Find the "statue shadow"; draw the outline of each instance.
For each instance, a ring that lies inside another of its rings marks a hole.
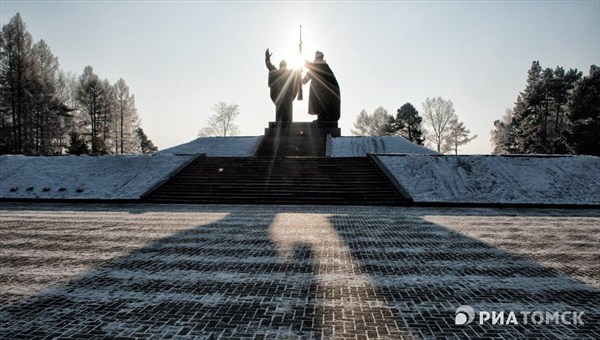
[[[393,319],[413,337],[422,338],[449,337],[498,338],[539,338],[543,337],[574,338],[596,338],[600,332],[600,305],[599,274],[588,267],[597,266],[599,239],[589,238],[582,243],[574,245],[581,253],[580,262],[570,262],[579,254],[568,254],[564,260],[572,267],[561,270],[542,264],[543,259],[527,256],[528,250],[547,248],[550,260],[565,255],[553,254],[554,249],[543,235],[510,236],[511,232],[519,233],[526,229],[528,221],[502,235],[493,235],[495,228],[511,228],[490,218],[504,220],[528,218],[540,219],[539,225],[552,224],[547,218],[561,216],[560,212],[550,213],[546,210],[508,209],[412,209],[408,215],[408,209],[375,209],[368,210],[356,210],[347,215],[338,214],[331,217],[330,222],[347,247],[361,272],[372,280],[373,298],[387,306],[392,317],[386,322],[383,317],[374,327],[388,333]],[[473,323],[465,325],[455,325],[456,309],[462,305],[469,305],[477,311],[514,311],[519,318],[517,325],[493,325],[490,320],[480,326],[477,313]],[[567,325],[552,321],[548,324],[524,324],[519,312],[583,312],[584,325]],[[479,234],[491,238],[508,235],[511,239],[487,242],[476,236],[472,229],[489,228],[489,232],[478,230]],[[598,217],[598,212],[567,210],[569,217]],[[432,215],[450,217],[452,223],[432,222]],[[594,283],[584,282],[568,275],[573,273],[585,275]],[[515,251],[508,248],[516,243]],[[581,235],[571,235],[571,240]],[[587,232],[578,229],[578,234]],[[362,215],[361,219],[352,216]]]
[[[326,338],[501,337],[583,337],[597,334],[599,294],[597,289],[529,259],[431,221],[428,217],[435,210],[379,207],[249,206],[136,206],[118,210],[141,220],[131,227],[143,233],[163,223],[182,224],[173,233],[141,244],[118,257],[110,257],[89,270],[55,286],[4,303],[0,308],[0,338],[87,337],[135,337],[240,338],[249,337],[306,338]],[[564,310],[585,311],[586,327],[563,325],[454,325],[455,309],[461,305],[471,305],[477,310]],[[108,255],[112,246],[107,235],[96,233],[97,240],[86,247]],[[455,210],[449,215],[464,216],[510,215],[514,212]],[[74,246],[64,234],[52,241],[65,247]],[[118,222],[99,219],[94,231]],[[92,212],[113,212],[113,207],[98,206]],[[53,244],[32,245],[38,252]],[[179,219],[173,212],[182,212],[186,217]],[[42,229],[52,225],[40,221]],[[78,213],[90,213],[87,206]],[[516,211],[518,217],[529,214]],[[542,211],[531,216],[545,216]],[[74,210],[66,205],[62,211]],[[200,222],[204,215],[213,216]],[[48,231],[37,236],[48,237]]]
[[[271,211],[258,215],[220,207],[181,207],[174,209],[179,211],[221,213],[227,215],[213,222],[190,227],[174,234],[148,243],[123,255],[109,260],[67,282],[6,304],[0,310],[0,338],[37,337],[146,337],[155,336],[166,337],[187,336],[192,337],[229,336],[254,333],[253,327],[260,328],[262,322],[275,316],[275,303],[268,303],[285,288],[274,278],[287,269],[285,264],[277,261],[262,262],[251,259],[264,258],[272,260],[277,256],[267,231],[275,213]],[[90,209],[96,212],[111,211],[111,206],[97,206]],[[148,212],[141,206],[135,206],[133,214],[143,215]],[[63,211],[73,211],[72,207],[65,206]],[[173,208],[164,206],[164,210],[172,212]],[[248,329],[238,329],[243,323]],[[144,233],[144,228],[140,227],[139,233]]]

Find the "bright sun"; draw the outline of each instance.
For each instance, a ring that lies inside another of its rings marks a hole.
[[[299,70],[303,69],[305,60],[303,56],[301,55],[296,55],[292,60],[292,61],[291,65],[294,69]]]

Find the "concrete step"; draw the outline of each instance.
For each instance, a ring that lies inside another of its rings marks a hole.
[[[273,158],[269,157],[200,157],[191,163],[177,174],[147,196],[146,200],[159,203],[210,203],[253,204],[323,204],[346,205],[398,205],[404,202],[402,196],[379,168],[368,158],[357,157],[353,158],[299,157],[288,158],[278,157]]]

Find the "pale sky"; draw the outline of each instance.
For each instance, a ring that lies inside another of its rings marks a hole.
[[[3,26],[19,11],[35,41],[44,39],[58,58],[62,69],[80,74],[86,65],[93,66],[95,73],[113,83],[123,77],[134,94],[144,130],[160,149],[194,140],[216,101],[235,102],[240,106],[241,113],[237,121],[243,135],[260,135],[275,116],[274,104],[270,100],[264,56],[265,48],[271,48],[274,63],[297,58],[299,25],[303,26],[304,55],[311,60],[316,49],[323,51],[340,84],[342,108],[340,123],[343,135],[348,135],[359,112],[365,108],[370,114],[381,105],[392,114],[407,101],[421,111],[421,103],[428,97],[440,96],[453,102],[460,119],[479,137],[462,149],[463,153],[489,153],[492,124],[511,106],[524,88],[528,70],[533,60],[539,60],[543,67],[577,68],[586,75],[591,64],[600,65],[600,1],[567,1],[349,2],[211,2],[189,1],[0,1],[0,21]],[[305,101],[294,103],[294,121],[310,121],[316,118],[307,114],[307,95]]]

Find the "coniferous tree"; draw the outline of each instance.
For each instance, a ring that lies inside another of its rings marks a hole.
[[[70,142],[67,152],[71,155],[78,155],[87,154],[89,153],[89,149],[85,139],[81,138],[81,137],[77,132],[73,131],[69,133],[69,144]]]
[[[568,130],[570,126],[568,111],[568,102],[576,85],[581,79],[581,73],[573,68],[566,72],[560,65],[554,69],[547,68],[543,70],[538,61],[534,61],[529,71],[525,90],[518,95],[509,124],[499,121],[493,122],[496,129],[492,131],[493,135],[494,150],[498,152],[519,153],[568,153]],[[511,132],[507,135],[502,135],[501,130]],[[498,137],[509,137],[503,140]]]
[[[153,143],[147,136],[141,127],[138,127],[135,131],[137,135],[140,142],[140,148],[142,153],[145,154],[152,153],[158,151],[158,149]]]
[[[513,119],[513,110],[509,108],[505,110],[505,115],[499,120],[494,121],[494,128],[491,132],[491,136],[490,140],[493,147],[492,154],[511,154],[518,153],[515,143],[514,127],[512,123]]]
[[[28,32],[19,12],[7,24],[2,27],[2,32],[0,36],[0,95],[3,129],[10,130],[10,134],[1,140],[2,148],[13,153],[33,154],[35,148],[35,134],[33,130],[33,96],[36,92],[34,75],[35,63],[32,46],[32,35]]]
[[[542,130],[543,116],[541,112],[543,94],[541,86],[542,80],[542,70],[539,61],[534,61],[528,73],[527,85],[525,89],[518,97],[513,111],[515,122],[513,126],[515,127],[515,139],[518,149],[523,153],[538,153],[542,151]]]
[[[577,154],[584,154],[600,156],[600,138],[598,137],[600,132],[600,67],[593,64],[590,68],[589,75],[583,78],[575,87],[572,95],[568,103],[569,118],[571,126],[567,135],[567,143],[570,150]]]
[[[424,142],[422,129],[422,118],[414,106],[410,103],[406,103],[397,110],[396,118],[391,120],[387,131],[393,134],[397,134],[416,144],[423,145]]]
[[[577,84],[581,81],[582,73],[573,68],[566,72],[562,67],[557,67],[554,71],[554,78],[549,85],[549,95],[548,101],[550,102],[549,125],[546,129],[548,136],[549,144],[546,149],[552,154],[559,153],[567,153],[568,149],[567,134],[569,126],[568,107],[568,101],[572,94],[573,90]]]

